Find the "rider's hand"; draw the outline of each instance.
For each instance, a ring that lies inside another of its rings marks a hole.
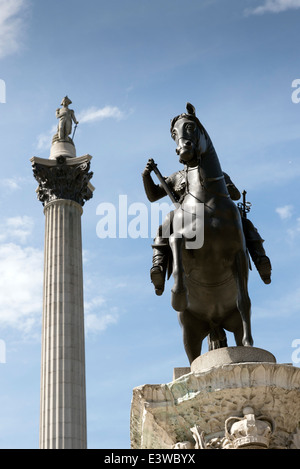
[[[152,165],[153,161],[152,159],[149,159],[144,170],[142,174],[143,178],[145,176],[151,175],[150,174],[153,170],[153,169]]]

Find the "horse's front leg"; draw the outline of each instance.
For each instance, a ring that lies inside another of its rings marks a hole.
[[[173,261],[173,270],[172,272],[174,280],[174,284],[171,291],[172,295],[171,303],[172,301],[172,306],[176,311],[180,312],[184,311],[187,307],[188,303],[187,296],[187,292],[184,279],[184,271],[182,261],[182,250],[184,241],[183,241],[182,237],[176,237],[176,235],[172,234],[169,239],[169,244],[172,251]]]

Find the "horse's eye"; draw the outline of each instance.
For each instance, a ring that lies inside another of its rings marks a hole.
[[[193,132],[195,128],[193,124],[187,124],[186,126],[186,130],[189,132]]]

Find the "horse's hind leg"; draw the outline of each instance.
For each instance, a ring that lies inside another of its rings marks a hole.
[[[209,326],[201,321],[197,320],[196,318],[186,311],[184,312],[179,312],[178,317],[181,327],[182,327],[184,348],[190,363],[191,364],[194,360],[200,356],[202,347],[202,343],[205,338],[209,332]]]
[[[242,345],[247,346],[253,346],[253,341],[251,333],[251,302],[248,293],[248,260],[245,251],[239,251],[236,256],[234,273],[237,285],[237,290],[238,294],[237,301],[237,307],[241,316],[243,331]]]

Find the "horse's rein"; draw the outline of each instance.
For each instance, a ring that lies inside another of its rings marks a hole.
[[[217,177],[208,178],[204,179],[201,174],[199,166],[196,166],[198,167],[192,169],[198,169],[200,181],[200,183],[203,189],[207,191],[207,192],[217,196],[228,198],[230,198],[229,194],[222,193],[209,190],[205,185],[205,182],[216,182],[225,179],[224,175]],[[186,193],[192,195],[196,200],[200,200],[190,192],[188,186],[188,179],[187,174],[190,168],[186,168]],[[201,156],[200,154],[200,158],[201,160]]]

